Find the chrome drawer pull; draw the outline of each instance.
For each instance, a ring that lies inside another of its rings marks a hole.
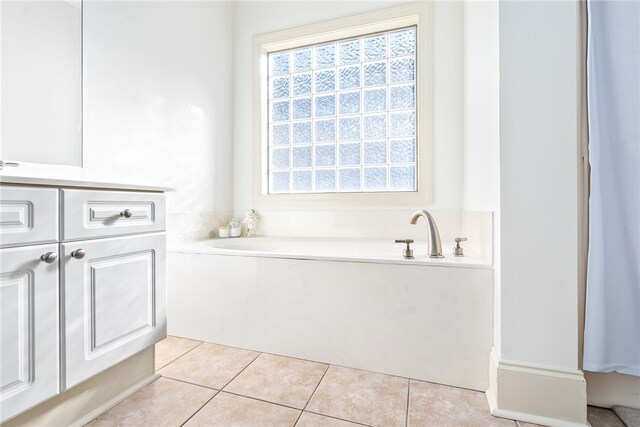
[[[49,252],[45,254],[44,254],[41,256],[41,260],[49,264],[54,263],[57,259],[57,254],[54,252]]]
[[[120,216],[125,218],[129,218],[133,217],[133,212],[129,209],[125,209],[124,211],[120,212]]]
[[[72,251],[70,255],[74,258],[76,259],[80,259],[84,258],[86,254],[85,250],[81,249],[77,249],[77,250]]]

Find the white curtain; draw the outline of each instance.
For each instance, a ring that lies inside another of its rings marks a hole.
[[[599,372],[616,372],[640,376],[640,1],[594,1],[588,2],[588,57],[587,64],[589,127],[589,144],[591,172],[591,191],[589,205],[589,246],[583,370]]]

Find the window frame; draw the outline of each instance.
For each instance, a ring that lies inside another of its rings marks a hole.
[[[433,175],[432,140],[432,32],[430,3],[415,3],[401,6],[260,35],[253,36],[252,63],[252,158],[252,189],[254,206],[261,208],[307,206],[311,207],[424,205],[432,202]],[[416,25],[416,165],[417,191],[397,192],[388,191],[384,192],[280,193],[268,193],[268,53],[391,30]]]

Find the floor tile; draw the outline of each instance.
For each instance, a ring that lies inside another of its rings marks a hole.
[[[328,370],[310,401],[306,409],[310,411],[342,419],[371,425],[396,426],[405,426],[407,403],[408,379],[354,369],[331,366]]]
[[[625,427],[625,425],[613,411],[609,409],[591,406],[588,406],[587,411],[587,418],[592,427]]]
[[[244,397],[221,392],[206,405],[186,423],[184,427],[211,426],[233,427],[237,426],[248,427],[253,426],[260,427],[264,426],[275,427],[292,427],[302,411]]]
[[[201,344],[201,342],[173,336],[169,336],[155,345],[155,369],[158,370],[194,348]]]
[[[324,364],[268,354],[263,353],[224,389],[229,392],[298,408],[303,409],[329,366]]]
[[[295,427],[361,427],[363,424],[358,424],[321,415],[311,413],[307,412],[303,412],[300,418]]]
[[[411,380],[410,385],[410,391],[408,417],[408,427],[422,427],[428,425],[459,427],[460,426],[470,427],[475,426],[502,426],[515,427],[515,421],[491,416],[485,393],[448,386],[419,381]]]
[[[216,394],[214,390],[164,378],[160,378],[148,385],[95,419],[86,426],[92,427],[121,426],[133,427],[140,426],[179,426]]]
[[[180,380],[216,389],[221,389],[257,357],[260,353],[252,351],[208,343],[204,343],[159,371],[162,376]]]
[[[544,426],[537,424],[529,423],[521,421],[516,421],[516,426],[519,427],[544,427]]]

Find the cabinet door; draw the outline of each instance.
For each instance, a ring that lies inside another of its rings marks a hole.
[[[0,261],[1,265],[0,280],[0,421],[3,421],[57,394],[59,390],[58,309],[58,244],[0,250]],[[54,253],[47,258],[49,264],[40,258],[47,253]]]
[[[62,244],[64,316],[63,320],[65,339],[64,349],[65,361],[64,387],[68,388],[102,371],[166,337],[165,244],[165,233],[145,235],[95,240]]]

